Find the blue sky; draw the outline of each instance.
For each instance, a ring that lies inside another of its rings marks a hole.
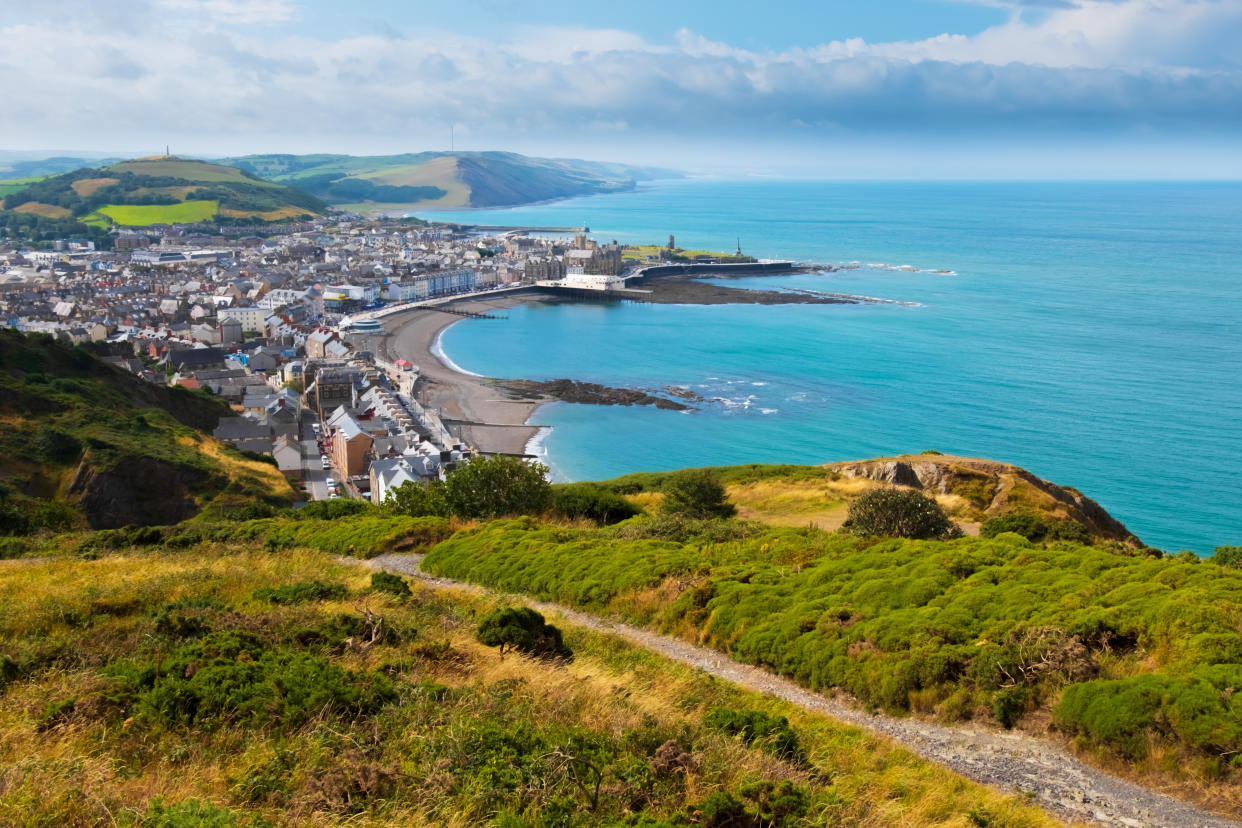
[[[1236,139],[1242,120],[1242,0],[892,0],[888,2],[576,2],[336,0],[6,0],[0,6],[0,88],[6,89],[1,149],[152,152],[170,143],[181,154],[216,155],[261,152],[387,153],[447,148],[451,131],[459,149],[506,149],[528,153],[664,164],[702,173],[906,178],[943,177],[1242,178]]]

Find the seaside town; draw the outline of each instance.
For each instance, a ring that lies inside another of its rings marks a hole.
[[[108,361],[148,382],[204,390],[228,402],[237,415],[221,422],[213,435],[244,451],[270,455],[282,473],[314,499],[353,497],[380,503],[390,490],[406,482],[439,477],[476,452],[458,426],[428,404],[418,365],[386,355],[379,317],[422,306],[442,311],[448,319],[479,314],[452,306],[455,301],[542,287],[582,291],[623,290],[622,271],[643,261],[624,258],[617,242],[601,245],[588,237],[588,228],[540,238],[519,230],[488,234],[469,228],[429,225],[416,219],[352,220],[230,228],[228,235],[210,234],[205,227],[173,225],[118,231],[111,251],[96,250],[90,242],[65,239],[40,250],[0,246],[0,311],[5,324],[22,331],[46,333],[106,353]],[[640,258],[658,262],[666,253],[657,250]]]

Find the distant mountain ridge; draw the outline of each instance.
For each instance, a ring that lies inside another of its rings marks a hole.
[[[313,155],[253,155],[221,159],[221,163],[229,164],[268,180],[296,186],[327,202],[348,208],[377,210],[386,207],[426,208],[501,207],[631,189],[640,181],[681,177],[681,173],[666,169],[605,162],[530,157],[510,152],[426,152],[385,156]]]

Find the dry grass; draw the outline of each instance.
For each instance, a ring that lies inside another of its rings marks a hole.
[[[289,219],[295,219],[301,216],[309,214],[313,215],[313,212],[303,208],[291,206],[269,211],[251,211],[227,209],[221,209],[220,214],[227,217],[238,218],[252,218],[267,221],[279,221]]]
[[[102,177],[98,178],[82,179],[72,182],[72,188],[78,196],[85,198],[89,197],[99,190],[107,186],[118,183],[120,179],[108,177]]]
[[[407,208],[432,209],[450,209],[470,206],[470,189],[459,177],[456,158],[442,157],[425,163],[392,168],[373,173],[365,173],[357,177],[367,179],[378,185],[409,186],[436,186],[447,194],[438,199],[421,201],[411,205],[400,205]]]

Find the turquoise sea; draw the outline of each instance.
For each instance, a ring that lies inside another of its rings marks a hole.
[[[447,329],[441,345],[456,364],[482,375],[538,379],[566,377],[622,386],[684,385],[715,401],[696,413],[560,404],[540,408],[534,422],[552,427],[541,446],[559,479],[601,479],[632,471],[752,462],[813,463],[934,450],[1013,462],[1095,498],[1149,544],[1209,554],[1213,546],[1242,543],[1242,183],[889,183],[681,180],[646,185],[637,191],[499,211],[428,214],[478,223],[571,226],[588,222],[596,239],[662,244],[672,232],[681,247],[732,250],[738,241],[750,255],[831,264],[861,262],[858,270],[728,282],[735,286],[806,288],[892,299],[915,305],[670,306],[635,304],[529,304],[513,309],[506,320],[466,320]]]

